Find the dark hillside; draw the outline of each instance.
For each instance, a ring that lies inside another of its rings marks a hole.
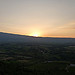
[[[0,32],[0,43],[14,43],[12,42],[19,43],[34,43],[38,44],[36,43],[41,44],[39,43],[44,44],[53,44],[51,43],[56,44],[75,44],[75,38],[58,38],[44,37],[34,37],[21,35],[14,34],[4,33]]]

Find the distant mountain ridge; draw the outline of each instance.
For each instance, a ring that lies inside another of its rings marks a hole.
[[[47,44],[52,43],[62,44],[69,43],[74,43],[75,45],[75,38],[59,38],[45,37],[35,37],[22,35],[14,34],[6,33],[0,32],[0,43],[14,43],[12,42],[17,43],[43,43]]]

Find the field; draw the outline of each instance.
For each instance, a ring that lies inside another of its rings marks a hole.
[[[74,66],[70,66],[70,64],[75,64],[75,46],[73,45],[64,45],[48,44],[29,44],[21,43],[17,44],[16,42],[16,44],[12,43],[13,44],[0,44],[0,75],[51,75],[49,74],[54,75],[75,75],[75,68]]]

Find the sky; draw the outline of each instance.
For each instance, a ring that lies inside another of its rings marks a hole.
[[[0,32],[12,33],[16,34],[27,35],[31,36],[35,34],[38,34],[39,36],[46,37],[70,37],[75,38],[75,0],[0,0]]]

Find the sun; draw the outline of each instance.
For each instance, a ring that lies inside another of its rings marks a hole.
[[[40,33],[36,32],[32,33],[31,32],[30,36],[39,37],[40,35]]]
[[[32,36],[36,37],[40,36],[38,34],[33,34]]]

